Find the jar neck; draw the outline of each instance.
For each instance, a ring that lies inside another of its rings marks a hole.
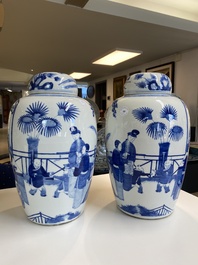
[[[68,91],[31,91],[33,92],[29,91],[29,95],[27,96],[57,96],[72,97],[77,97],[78,95],[78,91],[73,91],[75,90],[70,91],[66,90]]]
[[[128,90],[126,91],[125,89],[124,94],[126,96],[133,95],[133,96],[137,95],[146,96],[157,96],[161,95],[166,96],[171,95],[171,91],[148,91],[132,90]]]

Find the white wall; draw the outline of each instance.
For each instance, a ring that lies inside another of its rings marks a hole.
[[[176,63],[175,68],[175,91],[176,95],[180,97],[185,102],[188,107],[191,119],[191,125],[196,127],[197,123],[197,118],[198,112],[197,114],[198,108],[197,110],[198,104],[198,49],[194,49],[196,50],[186,51],[188,52],[183,52],[181,56],[181,60]]]
[[[111,100],[107,100],[107,108],[111,105],[113,101],[113,78],[118,77],[124,75],[128,76],[130,72],[139,71],[144,72],[146,68],[153,67],[162,64],[168,63],[174,60],[175,64],[174,89],[175,94],[183,100],[186,104],[189,110],[190,115],[191,119],[191,126],[197,126],[198,120],[197,122],[198,116],[198,48],[195,49],[176,54],[170,56],[162,59],[151,62],[147,64],[138,66],[115,74],[110,76],[95,80],[91,83],[94,84],[106,80],[107,82],[107,96],[111,96]]]

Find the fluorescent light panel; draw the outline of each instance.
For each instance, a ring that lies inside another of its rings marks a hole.
[[[91,75],[91,73],[84,73],[78,72],[74,72],[69,75],[75,79],[81,79],[87,76]]]
[[[97,64],[113,66],[120,63],[135,57],[141,54],[143,52],[137,51],[133,51],[117,49],[118,50],[116,50],[93,62],[93,64]]]

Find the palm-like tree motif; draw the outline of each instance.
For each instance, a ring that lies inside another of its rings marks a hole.
[[[48,117],[49,110],[47,106],[43,103],[38,101],[39,102],[34,102],[30,105],[27,108],[24,115],[20,116],[18,120],[18,127],[21,132],[28,135],[27,141],[28,143],[28,150],[31,154],[32,160],[37,152],[39,140],[39,136],[42,135],[45,137],[50,137],[54,136],[60,132],[62,128],[61,123],[57,119],[52,117]],[[79,115],[79,111],[77,107],[72,104],[68,102],[61,102],[57,103],[58,109],[58,115],[63,117],[64,121],[68,121],[74,119]]]
[[[165,105],[161,111],[160,113],[160,117],[163,118],[167,119],[169,121],[173,120],[177,120],[177,112],[175,108],[173,106],[169,105]]]
[[[168,155],[169,145],[170,147],[170,141],[178,141],[183,137],[184,131],[183,133],[183,128],[177,125],[175,125],[171,127],[171,123],[173,120],[177,120],[177,112],[175,108],[173,106],[169,105],[165,105],[160,112],[160,118],[165,119],[170,123],[170,128],[168,129],[166,124],[162,122],[158,121],[158,122],[153,121],[153,119],[152,115],[153,109],[147,107],[143,107],[133,110],[132,113],[135,118],[142,123],[147,123],[150,119],[152,122],[146,127],[146,131],[148,135],[149,136],[155,140],[159,140],[159,165],[161,168],[163,167]],[[160,160],[163,159],[163,161]]]
[[[146,129],[147,134],[152,138],[155,140],[160,140],[160,142],[163,142],[164,136],[165,135],[167,131],[167,127],[164,123],[160,122],[152,122],[151,125],[150,123]]]
[[[72,119],[74,119],[79,115],[79,111],[77,107],[72,104],[68,102],[59,102],[61,103],[57,103],[58,108],[59,106],[58,114],[59,116],[63,116],[64,121],[68,121]]]
[[[142,123],[146,123],[148,120],[152,120],[152,114],[153,110],[151,108],[145,107],[141,107],[141,108],[133,110],[132,112],[135,118],[141,122]]]
[[[22,133],[27,134],[33,133],[32,137],[37,139],[38,135],[43,135],[46,137],[50,137],[56,135],[62,128],[61,124],[60,123],[57,119],[45,116],[47,115],[49,111],[47,106],[41,102],[34,102],[36,103],[32,103],[28,108],[27,107],[26,114],[21,116],[18,120],[18,126]]]
[[[168,132],[167,142],[168,141],[179,141],[183,136],[183,131],[182,127],[175,125],[168,130],[166,124],[162,122],[158,122],[153,121],[152,113],[154,111],[150,108],[146,107],[142,107],[132,111],[132,113],[136,119],[140,121],[141,123],[145,123],[149,120],[152,120],[153,122],[148,125],[146,129],[147,134],[152,138],[155,140],[159,139],[161,143],[165,141],[164,138],[165,134]],[[175,108],[173,106],[169,105],[165,105],[162,109],[160,113],[160,118],[164,118],[168,120],[171,123],[172,120],[177,120],[177,112]]]

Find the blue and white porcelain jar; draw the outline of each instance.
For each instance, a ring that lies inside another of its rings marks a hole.
[[[154,219],[165,217],[172,213],[181,188],[184,177],[187,162],[190,138],[189,132],[190,124],[188,111],[183,101],[171,94],[172,87],[170,80],[166,75],[158,73],[139,73],[129,77],[124,86],[124,96],[114,101],[107,114],[106,127],[106,145],[112,186],[119,209],[128,214],[139,218]]]
[[[14,169],[16,184],[24,209],[29,219],[34,222],[39,224],[50,225],[65,223],[75,219],[83,212],[89,189],[94,168],[95,153],[97,141],[97,134],[95,113],[90,104],[85,100],[77,96],[78,90],[75,80],[68,75],[54,72],[45,72],[34,76],[29,85],[29,96],[19,99],[12,107],[9,119],[9,150],[11,162]]]

